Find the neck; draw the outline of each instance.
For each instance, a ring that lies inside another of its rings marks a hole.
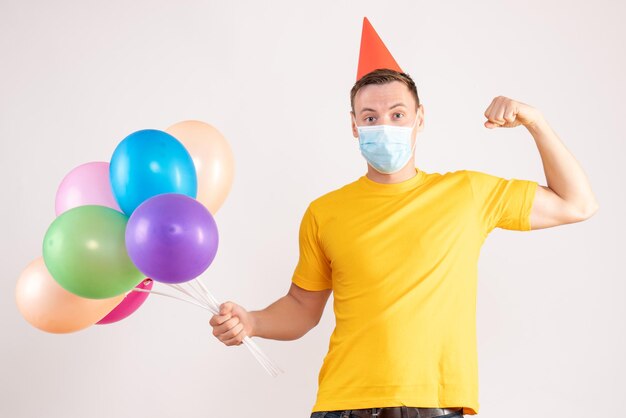
[[[398,183],[404,181],[408,180],[416,175],[416,170],[413,156],[406,165],[399,171],[395,173],[391,174],[384,174],[377,171],[367,163],[368,170],[366,176],[371,180],[379,183],[388,184]]]

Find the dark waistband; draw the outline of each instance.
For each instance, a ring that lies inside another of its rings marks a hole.
[[[463,407],[451,408],[428,408],[416,407],[398,406],[396,407],[368,408],[360,409],[344,410],[341,418],[346,418],[350,417],[357,418],[445,418],[461,416],[463,412]]]

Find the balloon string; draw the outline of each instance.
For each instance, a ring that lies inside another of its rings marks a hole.
[[[219,312],[220,308],[219,303],[215,303],[215,302],[206,297],[206,295],[195,286],[194,285],[195,280],[193,280],[186,283],[190,290],[195,293],[195,294],[199,299],[201,301],[207,305],[210,306],[218,312]]]
[[[196,280],[192,280],[179,285],[177,288],[186,294],[197,299],[199,302],[211,307],[217,311],[219,311],[219,303],[213,298],[209,298],[202,290],[197,287],[198,281]],[[275,376],[277,373],[260,352],[247,344],[245,343],[248,341],[243,341],[246,346],[257,360],[271,376]],[[184,284],[188,287],[189,291],[183,288]]]
[[[272,376],[276,376],[284,371],[273,363],[258,346],[249,336],[244,336],[243,342],[247,347],[253,354],[258,355],[259,359],[265,367],[270,369],[268,371]],[[189,283],[192,284],[196,284],[200,289],[200,293],[204,293],[205,297],[209,298],[216,304],[219,310],[219,303],[217,300],[198,278]]]
[[[169,284],[167,285],[171,287],[178,291],[183,293],[189,297],[195,300],[199,303],[209,308],[212,313],[217,314],[218,310],[216,308],[206,305],[203,300],[195,296],[190,293],[179,284]]]
[[[198,279],[194,280],[202,290],[195,288],[192,283],[187,282],[188,287],[197,295],[194,295],[180,284],[167,284],[171,287],[193,299],[194,301],[169,294],[147,289],[135,288],[132,290],[139,292],[150,293],[175,299],[197,306],[214,314],[218,314],[220,304]],[[281,373],[285,372],[281,369],[270,360],[249,336],[245,336],[242,342],[249,350],[268,373],[274,377]]]
[[[251,352],[257,359],[270,375],[275,376],[279,374],[282,370],[273,364],[271,360],[266,356],[250,337],[245,336],[242,342]],[[213,305],[213,309],[219,311],[220,304],[217,300],[202,283],[198,278],[185,283],[194,294],[200,298],[199,302],[204,302],[209,306]]]
[[[146,289],[134,288],[133,291],[148,293],[164,296],[176,299],[185,302],[192,304],[206,310],[211,311],[213,311],[211,309],[201,304],[182,298],[172,295],[164,293]]]
[[[203,293],[193,286],[193,282],[187,282],[179,284],[167,284],[171,287],[196,300],[200,303],[209,306],[217,312],[219,309],[219,305],[214,306],[210,306],[211,302],[207,300],[207,299]],[[275,372],[271,368],[258,352],[250,350],[253,355],[256,359],[270,375],[275,376]],[[185,285],[187,286],[189,290],[185,289]]]
[[[273,362],[249,336],[244,336],[243,342],[254,355],[255,351],[263,361],[270,369],[270,373],[272,376],[276,376],[281,373],[285,373],[282,369]],[[197,284],[200,288],[201,292],[214,303],[217,310],[219,310],[220,305],[218,301],[204,285],[199,278],[197,278],[191,282]]]
[[[193,282],[197,283],[197,285],[199,285],[201,292],[205,294],[207,298],[209,298],[219,310],[220,303],[217,300],[198,278],[196,278]]]

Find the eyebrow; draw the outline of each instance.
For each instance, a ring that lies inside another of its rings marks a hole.
[[[396,107],[401,106],[406,107],[406,105],[400,102],[401,103],[397,103],[391,106],[389,109],[390,110]],[[375,113],[375,110],[370,108],[363,108],[360,113],[362,113],[368,111],[374,111]]]

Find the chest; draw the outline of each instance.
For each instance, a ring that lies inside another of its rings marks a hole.
[[[471,194],[442,188],[432,188],[426,191],[392,196],[363,196],[341,205],[326,217],[320,226],[320,240],[324,250],[330,261],[334,279],[340,280],[344,277],[358,277],[359,282],[370,280],[378,281],[393,274],[420,271],[425,272],[441,267],[459,257],[465,257],[476,252],[480,244],[480,235],[477,230]]]

